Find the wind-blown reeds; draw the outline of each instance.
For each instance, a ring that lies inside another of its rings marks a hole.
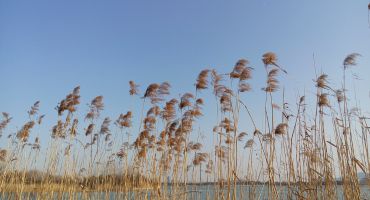
[[[87,113],[81,113],[76,109],[80,104],[80,86],[76,87],[59,102],[56,108],[56,124],[50,129],[50,143],[47,148],[42,146],[46,140],[44,133],[31,134],[38,131],[46,115],[40,114],[40,101],[35,102],[27,113],[29,118],[21,128],[8,136],[8,147],[0,147],[0,198],[7,190],[20,194],[33,187],[39,188],[40,198],[46,198],[58,192],[87,195],[92,191],[107,195],[113,191],[124,194],[128,191],[135,195],[135,198],[172,199],[177,195],[182,199],[190,198],[194,199],[199,196],[190,193],[188,188],[197,189],[197,184],[206,184],[214,189],[207,190],[208,195],[213,190],[213,199],[244,199],[248,197],[254,199],[265,190],[269,199],[320,199],[353,198],[358,199],[362,196],[361,184],[356,173],[363,172],[367,177],[370,171],[369,132],[368,118],[359,107],[352,108],[346,84],[346,71],[351,67],[356,65],[360,54],[354,53],[348,55],[343,61],[343,83],[341,88],[334,90],[325,73],[315,78],[313,86],[316,87],[316,101],[308,101],[305,94],[297,99],[296,108],[285,99],[284,87],[278,80],[279,71],[287,72],[277,64],[276,53],[268,52],[261,57],[266,71],[266,84],[261,94],[266,98],[264,108],[253,107],[253,112],[247,105],[254,96],[244,92],[253,90],[250,81],[254,68],[250,67],[249,61],[245,59],[238,60],[229,74],[219,74],[213,69],[202,70],[196,78],[194,91],[185,92],[178,97],[171,97],[170,91],[171,85],[167,82],[149,84],[141,99],[138,95],[139,91],[138,86],[134,81],[129,81],[129,95],[142,102],[141,117],[137,119],[134,106],[113,121],[116,126],[111,126],[112,120],[107,116],[102,117],[104,107],[103,96],[97,96],[88,104]],[[0,124],[0,133],[7,131],[12,118],[4,111]],[[207,88],[214,95],[217,111],[215,115],[208,113],[208,104],[212,103],[212,98],[207,98]],[[216,118],[213,134],[207,134],[209,122]],[[31,171],[36,169],[44,170],[37,176]],[[281,101],[275,97],[282,93],[283,97]],[[250,118],[243,118],[245,110]],[[206,118],[208,123],[203,123],[202,118]]]

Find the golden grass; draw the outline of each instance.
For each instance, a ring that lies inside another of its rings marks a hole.
[[[104,96],[97,96],[90,102],[88,111],[83,119],[78,118],[78,107],[80,103],[80,87],[77,87],[57,104],[57,124],[51,128],[51,139],[47,147],[41,147],[39,133],[33,135],[34,130],[41,126],[44,115],[39,113],[40,101],[36,102],[28,112],[29,121],[24,124],[17,133],[8,135],[8,145],[0,149],[1,172],[0,177],[0,195],[10,192],[19,195],[28,192],[36,192],[45,198],[54,192],[77,193],[99,192],[105,194],[111,191],[122,192],[145,190],[140,198],[168,199],[183,198],[199,198],[194,190],[200,187],[193,183],[207,183],[207,188],[212,187],[207,193],[207,198],[228,199],[258,198],[260,184],[267,188],[269,199],[339,199],[361,199],[361,187],[357,174],[361,171],[369,177],[370,167],[368,117],[363,114],[360,108],[353,109],[349,100],[346,82],[346,71],[357,64],[356,59],[360,54],[350,54],[343,60],[343,87],[334,90],[327,81],[328,75],[322,74],[315,77],[316,101],[306,102],[305,96],[301,96],[295,105],[286,101],[278,79],[281,71],[287,74],[277,63],[277,55],[269,51],[262,58],[266,73],[266,85],[260,93],[266,97],[264,107],[252,114],[245,99],[252,87],[248,82],[252,77],[253,69],[246,59],[239,59],[230,73],[220,74],[211,69],[201,70],[195,82],[195,93],[185,93],[179,98],[170,98],[170,84],[166,82],[149,84],[143,96],[139,98],[139,85],[129,80],[129,95],[140,103],[142,111],[137,113],[131,110],[121,114],[112,124],[111,118],[101,116],[101,112],[104,108]],[[209,149],[203,148],[202,135],[196,120],[208,114],[203,112],[203,108],[208,101],[200,97],[203,90],[211,90],[217,102],[217,123],[213,128],[213,135],[205,137],[214,145]],[[9,113],[3,113],[3,118],[0,122],[0,133],[4,132],[11,120]],[[241,123],[250,123],[249,130],[241,130]],[[262,118],[261,123],[256,123],[255,113]],[[135,113],[140,117],[136,123],[133,122]],[[282,101],[278,104],[277,95],[282,96]],[[239,117],[245,112],[249,118]],[[339,184],[341,188],[343,194],[338,193]],[[247,185],[248,191],[242,188]],[[237,86],[232,85],[237,80]],[[35,138],[32,143],[29,138]],[[71,199],[78,198],[70,195]],[[341,177],[340,182],[335,179]],[[285,190],[280,189],[283,184]]]

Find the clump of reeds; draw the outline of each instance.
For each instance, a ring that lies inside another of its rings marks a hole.
[[[114,122],[115,126],[111,126],[111,117],[101,116],[105,107],[102,96],[95,97],[88,105],[88,110],[84,119],[80,119],[77,107],[80,103],[80,86],[73,89],[56,107],[58,120],[51,130],[51,141],[47,148],[40,147],[45,135],[30,134],[37,131],[45,115],[40,114],[40,101],[35,102],[28,112],[29,120],[15,133],[8,136],[9,143],[7,148],[0,148],[0,163],[5,166],[0,172],[0,194],[10,190],[21,195],[29,186],[41,188],[39,198],[46,198],[57,191],[72,194],[79,192],[87,198],[90,191],[98,191],[105,195],[114,190],[125,195],[127,191],[133,192],[136,198],[172,199],[177,196],[182,199],[200,197],[189,192],[189,184],[192,188],[204,181],[203,176],[215,192],[212,197],[216,199],[233,199],[258,198],[260,191],[258,185],[267,185],[268,199],[333,199],[340,198],[338,185],[342,184],[343,197],[359,199],[361,196],[360,183],[357,176],[358,170],[369,175],[370,167],[368,117],[358,108],[351,108],[349,94],[346,84],[346,71],[351,67],[357,65],[357,58],[361,55],[356,53],[349,54],[343,61],[343,86],[335,90],[325,73],[315,78],[316,102],[308,102],[305,98],[306,94],[297,99],[297,107],[285,100],[284,87],[279,83],[278,76],[280,71],[288,73],[277,64],[276,53],[268,52],[262,55],[262,63],[266,71],[266,85],[261,93],[265,98],[264,108],[253,107],[254,111],[261,116],[262,120],[257,121],[247,104],[250,97],[246,92],[253,89],[249,83],[254,69],[247,59],[239,59],[228,74],[221,74],[212,69],[202,70],[196,78],[194,92],[185,92],[178,97],[170,97],[170,84],[166,82],[149,84],[142,98],[138,97],[140,87],[133,81],[129,81],[129,95],[142,101],[140,118],[136,119],[135,109],[120,114]],[[209,87],[216,100],[217,116],[208,116],[204,109],[211,100],[203,97]],[[214,135],[203,135],[203,124],[198,121],[203,115],[217,120],[213,130]],[[8,113],[2,113],[0,124],[0,135],[5,131],[12,119]],[[46,167],[42,173],[31,173],[41,161]],[[140,193],[133,190],[146,187],[145,192]],[[249,118],[240,117],[243,111],[247,112]],[[213,143],[203,142],[212,136]],[[282,93],[282,102],[275,97]],[[252,127],[247,126],[243,123],[251,123]],[[287,186],[282,190],[277,186]],[[340,175],[340,181],[334,180]],[[80,126],[86,127],[79,131]],[[45,153],[45,158],[39,155]]]

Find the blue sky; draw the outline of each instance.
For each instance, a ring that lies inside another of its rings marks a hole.
[[[370,77],[370,30],[367,20],[367,10],[368,0],[345,1],[341,0],[320,1],[274,0],[241,0],[225,1],[218,0],[178,1],[168,0],[146,1],[141,0],[131,1],[77,1],[67,0],[50,2],[46,0],[20,1],[11,1],[0,1],[0,111],[9,112],[13,118],[12,124],[7,130],[14,133],[27,119],[27,110],[37,100],[41,101],[40,113],[46,114],[46,120],[41,129],[47,133],[56,122],[57,114],[54,109],[58,102],[77,85],[81,86],[82,103],[78,110],[83,114],[88,110],[85,104],[98,95],[103,95],[106,108],[103,114],[115,119],[119,113],[127,111],[132,105],[136,105],[138,98],[130,99],[128,93],[128,81],[133,80],[142,86],[142,92],[149,83],[167,81],[173,85],[172,95],[177,97],[179,93],[194,92],[194,84],[199,71],[205,68],[214,68],[221,72],[230,72],[235,62],[242,57],[248,59],[255,68],[254,77],[251,83],[254,89],[245,99],[255,112],[261,109],[263,96],[259,89],[264,86],[265,79],[261,56],[268,51],[273,51],[278,55],[280,64],[289,72],[288,76],[281,76],[281,82],[286,86],[288,99],[294,104],[298,95],[312,90],[314,76],[313,57],[314,53],[317,69],[328,74],[333,85],[341,76],[341,64],[346,55],[353,52],[362,54],[358,68],[353,70],[363,79],[357,82],[358,100],[367,106],[369,101]],[[210,117],[213,112],[210,108],[204,119],[212,128],[217,119]],[[204,98],[212,99],[209,91],[202,94]]]

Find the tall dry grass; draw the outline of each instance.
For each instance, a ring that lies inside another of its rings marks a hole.
[[[97,96],[88,105],[88,111],[83,119],[79,118],[80,96],[80,87],[76,87],[57,104],[57,123],[51,128],[50,139],[40,132],[44,115],[39,112],[40,100],[33,104],[28,112],[28,120],[15,134],[6,129],[12,119],[9,114],[4,112],[0,125],[0,132],[7,145],[0,149],[0,160],[1,164],[0,185],[1,196],[12,195],[16,198],[31,198],[33,194],[42,199],[53,197],[73,199],[90,198],[93,191],[102,195],[98,198],[111,198],[110,192],[115,192],[117,199],[141,198],[146,199],[190,199],[201,198],[198,189],[207,187],[205,199],[259,199],[263,190],[268,190],[268,199],[361,199],[361,184],[357,175],[361,171],[369,178],[370,166],[368,117],[350,101],[347,82],[347,71],[356,65],[356,60],[360,55],[355,53],[349,55],[344,59],[342,69],[342,88],[334,88],[330,85],[327,74],[318,74],[315,78],[315,101],[306,101],[306,94],[298,98],[296,104],[289,103],[285,97],[284,86],[280,85],[279,79],[289,75],[287,71],[280,66],[276,55],[270,51],[261,57],[266,74],[266,85],[260,93],[265,96],[264,107],[254,113],[250,109],[252,95],[247,95],[252,89],[250,82],[254,69],[246,59],[240,59],[229,73],[220,74],[213,69],[201,70],[195,82],[194,93],[186,92],[178,98],[171,97],[170,92],[171,85],[167,82],[150,84],[140,95],[139,85],[129,80],[129,94],[134,102],[140,102],[141,111],[136,113],[132,110],[122,113],[115,120],[101,115],[104,108],[104,96]],[[210,142],[205,144],[198,120],[206,114],[203,109],[214,97],[217,123],[213,128],[213,133],[206,136]],[[212,93],[213,98],[205,100],[200,96],[209,89]],[[41,147],[41,139],[49,142],[46,147]],[[242,130],[242,124],[250,124],[247,130]],[[212,144],[211,150],[202,146]],[[134,115],[140,116],[134,124]]]

